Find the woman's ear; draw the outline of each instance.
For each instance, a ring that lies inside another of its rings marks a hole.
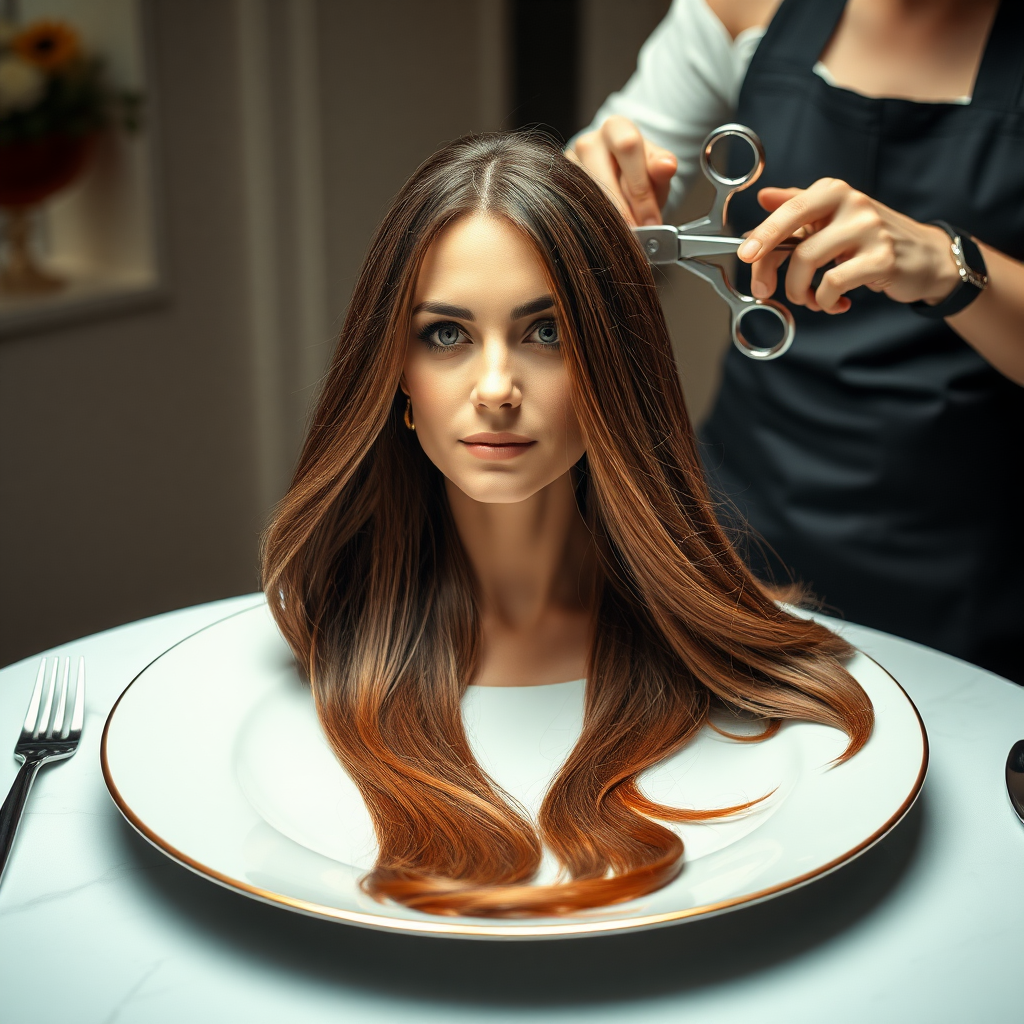
[[[400,390],[408,397],[410,396],[410,392],[406,383],[405,378],[403,373],[400,378],[399,382]]]

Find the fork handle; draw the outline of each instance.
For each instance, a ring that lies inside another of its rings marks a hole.
[[[31,787],[43,760],[34,758],[27,758],[19,771],[0,812],[0,881],[7,862]]]

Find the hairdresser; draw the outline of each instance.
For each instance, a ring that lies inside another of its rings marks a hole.
[[[740,251],[739,286],[788,303],[797,321],[796,343],[783,358],[762,364],[729,350],[720,394],[703,432],[705,462],[713,484],[764,541],[747,552],[755,570],[781,582],[794,576],[847,618],[936,647],[1024,683],[1024,263],[1024,3],[1009,0],[678,0],[643,48],[635,75],[570,145],[575,156],[609,189],[633,224],[659,224],[695,173],[702,138],[721,122],[737,121],[753,128],[766,145],[766,170],[757,186],[733,198],[729,220],[750,238]],[[794,233],[806,238],[787,260],[772,247]],[[950,242],[954,234],[962,239],[963,280]]]

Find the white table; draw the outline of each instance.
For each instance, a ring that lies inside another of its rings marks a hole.
[[[86,655],[89,681],[86,724],[80,750],[70,762],[44,769],[38,778],[0,890],[0,1020],[11,1023],[132,1024],[453,1021],[663,1022],[980,1021],[1024,1021],[1024,828],[1012,813],[1002,779],[1010,744],[1024,736],[1024,689],[951,657],[859,626],[841,626],[846,636],[891,671],[919,705],[931,741],[931,766],[921,799],[905,821],[870,852],[826,878],[786,896],[718,917],[639,934],[538,943],[494,943],[388,935],[303,917],[244,898],[192,875],[153,849],[120,818],[103,784],[97,751],[103,722],[118,694],[143,667],[172,644],[218,618],[262,600],[254,594],[155,617],[90,637],[49,652]],[[34,657],[0,671],[0,748],[12,751],[39,663]],[[18,765],[0,749],[0,785],[6,793]]]

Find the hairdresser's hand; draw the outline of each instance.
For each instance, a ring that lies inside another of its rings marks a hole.
[[[585,133],[577,139],[573,148],[566,155],[582,164],[605,188],[631,225],[656,225],[662,223],[661,209],[667,200],[670,182],[677,168],[677,160],[673,154],[649,142],[632,122],[622,116],[611,116],[595,131]]]
[[[752,264],[751,292],[755,297],[768,298],[777,287],[777,269],[789,256],[790,262],[786,277],[786,296],[792,303],[833,314],[846,312],[852,303],[845,293],[862,285],[902,303],[922,300],[935,305],[951,293],[960,280],[949,250],[949,236],[937,226],[922,224],[879,203],[838,179],[820,179],[806,189],[763,188],[758,195],[759,204],[771,214],[749,236],[737,253],[742,260]],[[774,245],[794,235],[804,239],[792,253],[772,252]],[[816,270],[831,263],[835,265],[824,273],[816,290],[811,286]]]

